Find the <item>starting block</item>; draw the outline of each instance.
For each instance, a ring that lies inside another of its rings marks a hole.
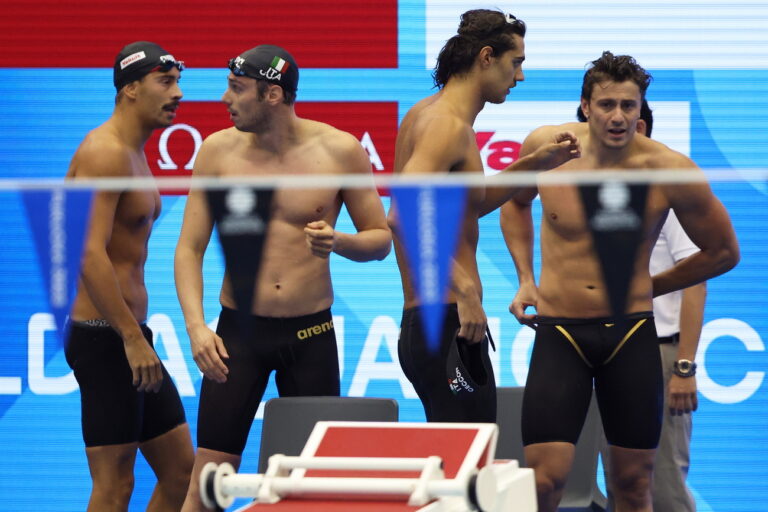
[[[208,508],[231,506],[236,497],[252,497],[256,501],[236,512],[321,512],[325,511],[424,512],[537,512],[534,474],[530,468],[519,468],[517,461],[493,461],[498,432],[496,424],[450,423],[402,423],[325,421],[317,423],[299,457],[271,456],[265,474],[237,474],[230,464],[207,463],[200,475],[201,498]]]

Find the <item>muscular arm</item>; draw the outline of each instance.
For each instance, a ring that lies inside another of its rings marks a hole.
[[[96,192],[93,200],[90,219],[89,231],[83,254],[81,275],[84,286],[91,301],[101,315],[118,333],[123,341],[126,354],[133,373],[133,383],[139,391],[158,391],[162,382],[162,373],[158,358],[146,341],[137,320],[123,296],[114,266],[107,252],[107,248],[112,236],[117,209],[121,192]],[[101,147],[80,156],[75,178],[111,177],[111,178],[132,176],[130,159],[124,151],[116,148]]]
[[[713,194],[707,183],[694,183],[694,184],[668,185],[664,187],[665,194],[680,223],[692,242],[700,248],[699,252],[675,265],[670,269],[653,277],[653,295],[657,296],[688,287],[727,272],[739,262],[739,246],[729,216],[723,205]],[[668,167],[689,168],[690,172],[702,172],[697,169],[690,169],[694,164],[687,158],[681,155]]]
[[[209,242],[213,225],[208,209],[205,191],[200,189],[192,189],[187,199],[181,232],[176,248],[174,260],[174,270],[176,289],[187,329],[205,324],[203,309],[203,283],[202,272],[203,258]]]
[[[533,267],[533,254],[534,232],[530,202],[521,203],[519,198],[513,198],[502,206],[500,213],[500,224],[507,248],[513,260],[518,278],[518,291],[509,307],[510,312],[523,324],[533,326],[535,315],[525,313],[528,306],[537,307],[538,295]]]
[[[343,189],[341,195],[357,231],[353,234],[336,231],[322,221],[310,223],[305,230],[309,238],[310,246],[315,253],[319,249],[326,249],[354,261],[383,260],[391,250],[391,234],[381,201],[372,182],[370,187]],[[355,139],[347,134],[343,134],[343,139],[334,153],[341,155],[341,165],[352,174],[371,175],[370,161],[365,151]]]
[[[213,226],[204,190],[192,188],[187,199],[181,232],[175,252],[174,265],[175,284],[191,345],[194,359],[205,376],[217,382],[225,382],[228,370],[222,359],[228,357],[221,338],[209,329],[205,322],[203,307],[203,279],[202,274],[203,258],[209,242]],[[195,162],[193,174],[197,176],[210,176],[215,157],[215,149],[210,140],[206,140],[201,147]]]
[[[703,324],[704,310],[707,292],[706,281],[683,290],[682,295],[680,318],[680,339],[678,351],[678,359],[683,359],[694,360],[697,350]]]
[[[706,282],[683,289],[680,316],[680,337],[677,355],[677,360],[681,359],[694,360],[698,346],[702,328],[706,295]],[[673,374],[670,379],[668,393],[668,406],[672,415],[687,413],[698,409],[696,377],[683,378]]]
[[[533,200],[537,194],[537,188],[525,188],[520,190],[518,194],[502,206],[500,214],[500,224],[507,248],[513,260],[518,277],[519,289],[509,308],[511,313],[523,324],[533,326],[535,315],[526,313],[526,308],[530,306],[537,307],[538,295],[533,267],[533,255],[534,233],[531,206]],[[550,136],[551,127],[546,127],[533,131],[523,142],[520,153],[522,158],[526,158],[540,147]]]
[[[503,175],[508,172],[549,170],[559,166],[568,161],[581,155],[580,141],[572,131],[557,130],[557,127],[545,126],[534,131],[528,136],[521,147],[520,158],[511,164],[496,176]],[[502,205],[517,193],[523,193],[531,187],[507,186],[496,186],[494,176],[487,179],[488,183],[484,202],[480,211],[480,216],[484,216]]]

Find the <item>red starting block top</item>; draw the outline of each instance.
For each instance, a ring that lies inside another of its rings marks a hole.
[[[446,479],[462,477],[473,470],[492,463],[496,448],[497,428],[494,424],[449,423],[395,423],[373,422],[332,422],[317,422],[302,452],[301,457],[404,457],[423,458],[436,455],[443,459],[443,468]],[[289,497],[273,505],[253,504],[240,510],[241,512],[266,510],[265,506],[277,512],[313,512],[317,511],[360,512],[394,512],[417,511],[425,507],[410,506],[406,503],[389,498],[360,500],[358,496],[350,496],[346,499],[307,497]],[[370,477],[393,478],[419,478],[418,472],[404,471],[397,472],[333,470],[315,470],[295,469],[293,474],[311,477]]]
[[[317,500],[286,499],[272,505],[254,503],[246,508],[240,510],[240,512],[259,512],[263,511],[288,512],[415,512],[424,507],[410,506],[403,502],[361,500]]]

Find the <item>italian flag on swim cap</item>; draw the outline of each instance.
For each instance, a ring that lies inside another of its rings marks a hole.
[[[282,73],[287,70],[290,65],[287,61],[277,56],[275,56],[272,61],[270,65],[273,68]]]

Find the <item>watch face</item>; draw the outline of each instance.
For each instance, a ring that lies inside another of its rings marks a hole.
[[[696,364],[692,361],[684,359],[680,359],[674,363],[674,372],[678,375],[682,377],[695,376]]]

